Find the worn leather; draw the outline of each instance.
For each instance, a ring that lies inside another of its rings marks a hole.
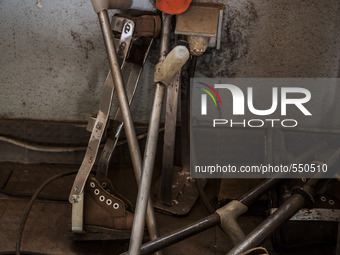
[[[85,187],[84,202],[84,221],[85,225],[89,225],[93,226],[104,227],[117,230],[127,230],[132,229],[133,218],[133,214],[129,211],[125,209],[125,204],[123,200],[111,194],[104,189],[101,184],[97,179],[93,177],[89,177]]]
[[[145,36],[143,37],[148,37],[157,38],[160,36],[161,28],[161,20],[159,15],[150,15],[132,16],[124,14],[115,14],[119,17],[123,17],[134,21],[135,25],[135,28],[133,36],[138,37]]]
[[[116,190],[113,185],[110,179],[106,178],[99,178],[98,181],[100,184],[105,190],[107,192],[115,196],[123,201],[125,205],[125,209],[126,209],[131,212],[133,212],[133,206],[131,202],[123,195]]]
[[[261,247],[257,247],[252,249],[251,249],[243,253],[239,254],[240,255],[269,255],[268,251],[265,248]]]

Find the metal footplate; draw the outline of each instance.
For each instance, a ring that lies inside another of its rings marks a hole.
[[[108,166],[122,127],[122,122],[116,129],[112,130],[107,125],[111,108],[114,90],[114,86],[111,73],[109,72],[104,85],[102,98],[99,107],[99,111],[97,116],[94,120],[90,121],[87,129],[92,132],[86,153],[83,161],[74,182],[70,195],[69,200],[72,204],[72,232],[84,233],[83,225],[84,197],[83,190],[88,177],[96,160],[101,140],[106,129],[109,128],[108,133],[108,138],[101,156],[98,171],[98,175],[104,177],[106,176]],[[120,33],[120,37],[117,50],[118,61],[122,70],[122,74],[126,85],[126,90],[129,100],[129,104],[132,101],[144,63],[152,43],[152,39],[143,37],[139,38],[133,38],[135,28],[135,24],[133,20],[126,18],[117,18],[114,16],[112,22],[112,29],[115,34]],[[121,121],[119,108],[114,116],[115,120]],[[136,58],[129,52],[138,52],[139,54]],[[120,26],[114,25],[120,22]],[[114,134],[113,136],[109,134]]]

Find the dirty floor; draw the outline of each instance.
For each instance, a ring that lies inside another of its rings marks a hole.
[[[72,241],[70,237],[70,223],[71,207],[69,203],[65,201],[58,202],[39,199],[34,205],[28,219],[23,235],[21,250],[50,254],[120,254],[128,249],[128,241]],[[78,170],[78,166],[49,164],[41,165],[28,165],[9,163],[1,163],[0,168],[0,186],[4,190],[17,193],[32,193],[48,178],[58,173]],[[22,197],[15,197],[10,195],[0,194],[0,252],[15,251],[15,245],[21,220],[29,199]],[[201,255],[224,254],[232,247],[229,239],[219,228],[215,227],[190,238],[182,241],[164,250],[164,255],[190,254]],[[156,212],[156,216],[160,234],[162,235],[191,223],[208,215],[203,204],[199,199],[192,210],[187,216],[177,217]],[[132,168],[119,168],[110,170],[110,177],[117,188],[133,200],[136,193]],[[67,200],[74,176],[70,176],[57,180],[49,185],[42,191],[42,195]],[[239,219],[244,232],[248,232],[263,220],[262,216],[247,215]],[[263,244],[270,250],[270,254],[310,254],[331,254],[324,250],[316,248],[308,252],[300,251],[292,253],[280,253],[273,251],[269,239]],[[217,180],[210,180],[207,185],[206,191],[211,202],[216,201],[217,187]]]

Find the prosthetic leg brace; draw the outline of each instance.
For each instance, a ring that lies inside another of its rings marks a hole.
[[[109,21],[107,10],[114,8],[129,8],[131,1],[111,1],[113,0],[101,1],[93,0],[92,2],[94,9],[98,16],[102,31],[109,60],[113,82],[115,87],[124,124],[125,131],[136,177],[138,184],[140,179],[142,162],[138,143],[132,119],[127,96],[124,88],[124,84],[119,65],[119,61],[113,41],[113,38]],[[147,214],[147,222],[150,238],[153,239],[157,238],[156,224],[153,209],[150,201],[149,200]],[[80,201],[83,195],[84,184],[79,185],[76,183],[77,179],[72,189],[69,199],[71,203],[76,203]],[[100,122],[97,116],[95,128],[91,135],[96,135],[96,133],[103,128],[103,122]],[[86,177],[87,179],[88,173],[81,174]],[[88,160],[93,162],[93,157]],[[144,225],[142,230],[144,232]]]
[[[211,228],[220,224],[225,231],[233,236],[232,239],[235,245],[241,241],[244,242],[244,235],[242,231],[239,227],[236,221],[238,216],[247,211],[248,206],[254,202],[257,198],[276,184],[281,179],[267,179],[253,189],[248,192],[238,199],[226,205],[218,210],[217,212],[194,223],[172,232],[155,240],[149,242],[142,245],[140,250],[140,254],[148,254],[164,248]],[[289,163],[301,163],[313,160],[315,153],[326,148],[328,144],[322,143],[315,145],[292,161]],[[234,227],[237,231],[237,236],[229,230],[227,230],[230,225]],[[256,246],[258,244],[254,244],[253,246],[240,250],[239,253],[243,252],[252,247]],[[129,253],[124,253],[120,255],[126,255]],[[221,225],[223,221],[225,225]]]
[[[160,62],[157,64],[154,77],[154,81],[156,86],[155,96],[150,121],[144,157],[142,176],[137,198],[136,211],[132,231],[129,250],[129,254],[134,255],[140,254],[140,249],[142,241],[146,206],[148,202],[148,196],[150,189],[153,169],[158,136],[158,132],[165,87],[169,85],[174,76],[181,68],[189,58],[189,53],[186,47],[182,46],[178,46],[175,48],[166,56],[168,50],[171,15],[163,14],[163,27],[161,41],[161,51]]]
[[[181,107],[182,155],[182,167],[174,167],[174,160],[175,140],[178,97],[179,91],[183,90],[184,94],[189,94],[190,80],[184,66],[181,74],[167,87],[166,96],[166,108],[164,138],[162,172],[160,179],[154,186],[160,186],[160,198],[157,192],[154,205],[158,210],[175,215],[184,215],[189,213],[199,196],[195,183],[197,180],[190,179],[190,161],[189,146],[189,109],[187,102],[189,97],[182,97]],[[177,44],[182,44],[187,40],[192,58],[189,65],[191,70],[195,69],[196,58],[204,53],[208,46],[215,48],[215,43],[210,44],[210,41],[217,40],[218,36],[217,34],[218,26],[222,21],[220,13],[223,12],[222,5],[208,4],[201,4],[197,6],[193,3],[185,13],[178,15],[176,25],[175,34],[180,36],[181,40],[177,39]],[[166,9],[165,2],[159,1],[158,3],[162,8]],[[180,84],[181,79],[185,85],[184,89]],[[207,181],[203,180],[200,185],[204,186]],[[195,75],[193,70],[190,77]]]

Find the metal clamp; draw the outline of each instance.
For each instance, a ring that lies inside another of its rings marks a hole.
[[[221,226],[225,233],[227,233],[230,237],[235,245],[239,243],[245,239],[245,235],[239,225],[237,221],[237,218],[248,210],[248,207],[245,205],[236,200],[234,200],[229,203],[223,207],[217,210],[216,213],[220,215],[221,221]]]

